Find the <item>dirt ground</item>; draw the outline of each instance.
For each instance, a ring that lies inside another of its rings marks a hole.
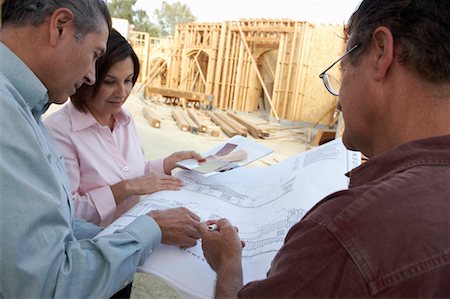
[[[171,115],[172,106],[164,103],[163,100],[145,100],[140,97],[131,95],[124,105],[125,108],[132,113],[147,159],[153,159],[166,156],[176,151],[185,150],[195,150],[201,153],[222,142],[230,138],[221,131],[219,137],[212,137],[209,130],[207,133],[196,134],[180,131]],[[269,130],[271,136],[266,139],[256,139],[249,135],[246,137],[273,149],[273,153],[267,156],[261,161],[254,162],[250,167],[267,166],[276,163],[305,150],[309,147],[308,138],[314,137],[315,129],[302,128],[298,126],[284,126],[275,121],[269,121],[263,118],[247,113],[241,113],[240,116],[265,129]],[[161,127],[157,128],[151,127],[145,118],[142,111],[144,106],[148,106],[157,115],[161,121]],[[208,120],[209,124],[215,125]]]
[[[132,113],[145,154],[146,158],[150,160],[167,156],[174,152],[182,150],[194,150],[201,153],[222,142],[229,138],[222,131],[219,137],[214,137],[209,133],[196,134],[180,131],[171,115],[171,106],[164,103],[162,99],[155,98],[144,100],[142,96],[131,95],[123,106]],[[255,139],[251,136],[246,137],[273,149],[273,153],[258,161],[252,163],[247,167],[266,167],[275,164],[309,148],[309,141],[315,135],[315,130],[297,126],[289,126],[281,125],[276,121],[269,121],[254,114],[243,113],[239,115],[255,124],[270,131],[270,137],[266,139]],[[131,298],[136,299],[180,298],[176,291],[156,276],[144,273],[136,273],[134,280]],[[142,111],[145,106],[149,106],[161,121],[161,128],[155,128],[150,126]],[[61,107],[52,105],[44,117]]]

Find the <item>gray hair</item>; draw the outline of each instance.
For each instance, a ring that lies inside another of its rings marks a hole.
[[[3,26],[10,24],[14,26],[32,25],[37,26],[43,23],[56,10],[63,7],[71,10],[74,16],[74,23],[76,31],[76,36],[80,41],[87,33],[100,31],[100,16],[103,16],[109,28],[111,28],[111,18],[107,6],[103,0],[5,0],[2,6],[2,22]]]

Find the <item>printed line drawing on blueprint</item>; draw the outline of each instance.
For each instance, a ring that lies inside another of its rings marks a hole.
[[[276,177],[275,175],[276,180],[266,180],[270,175],[269,171],[259,176],[264,179],[259,181],[253,180],[252,184],[241,176],[234,176],[236,171],[241,172],[240,170],[232,171],[212,177],[203,177],[192,172],[186,171],[180,171],[176,176],[185,182],[183,190],[205,195],[210,197],[214,197],[227,203],[242,208],[254,208],[261,207],[275,201],[293,191],[293,185],[296,178],[295,173],[301,160],[295,159],[291,169],[284,172],[282,176]]]
[[[245,241],[246,245],[243,250],[242,256],[245,258],[251,257],[271,252],[275,252],[279,250],[289,229],[303,217],[306,211],[302,209],[292,209],[288,210],[284,219],[279,219],[275,222],[266,224],[256,231],[247,232],[240,229],[240,237]]]

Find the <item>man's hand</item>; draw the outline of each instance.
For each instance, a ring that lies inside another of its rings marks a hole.
[[[218,221],[209,221],[201,223],[197,227],[202,239],[202,246],[205,258],[215,272],[219,272],[221,268],[231,263],[240,263],[242,254],[243,245],[237,233],[237,228],[231,225],[227,219],[221,219]],[[212,224],[217,225],[217,229],[213,231],[208,230],[208,225]]]
[[[191,247],[196,245],[197,240],[200,236],[196,228],[199,222],[200,218],[195,214],[183,207],[179,208],[175,208],[166,210],[157,210],[149,212],[148,215],[152,217],[156,221],[160,227],[162,232],[162,243],[168,245],[175,245],[181,247]]]
[[[204,161],[205,160],[202,156],[197,153],[193,151],[179,151],[181,152],[176,152],[165,158],[163,164],[164,172],[168,175],[170,175],[172,170],[176,167],[176,163],[188,159],[195,159],[200,162]]]
[[[221,219],[218,221],[207,221],[199,224],[197,228],[202,238],[202,246],[205,257],[211,267],[217,274],[217,280],[216,285],[215,298],[235,298],[243,283],[241,257],[242,259],[242,249],[244,244],[240,239],[237,233],[237,228],[231,225],[227,219]],[[214,230],[209,230],[208,225],[215,224],[218,228]]]

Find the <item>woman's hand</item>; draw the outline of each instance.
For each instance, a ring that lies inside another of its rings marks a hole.
[[[125,180],[118,183],[110,186],[115,199],[117,205],[121,203],[124,199],[131,195],[141,195],[153,193],[158,191],[167,190],[179,190],[183,186],[183,182],[179,179],[175,177],[168,175],[161,175],[154,173],[150,173],[147,175],[143,176],[132,179]]]
[[[163,164],[164,172],[168,175],[170,175],[172,170],[176,167],[176,163],[187,159],[191,159],[191,158],[195,159],[199,162],[201,162],[205,160],[202,156],[194,151],[179,151],[181,152],[176,152],[165,158]]]

